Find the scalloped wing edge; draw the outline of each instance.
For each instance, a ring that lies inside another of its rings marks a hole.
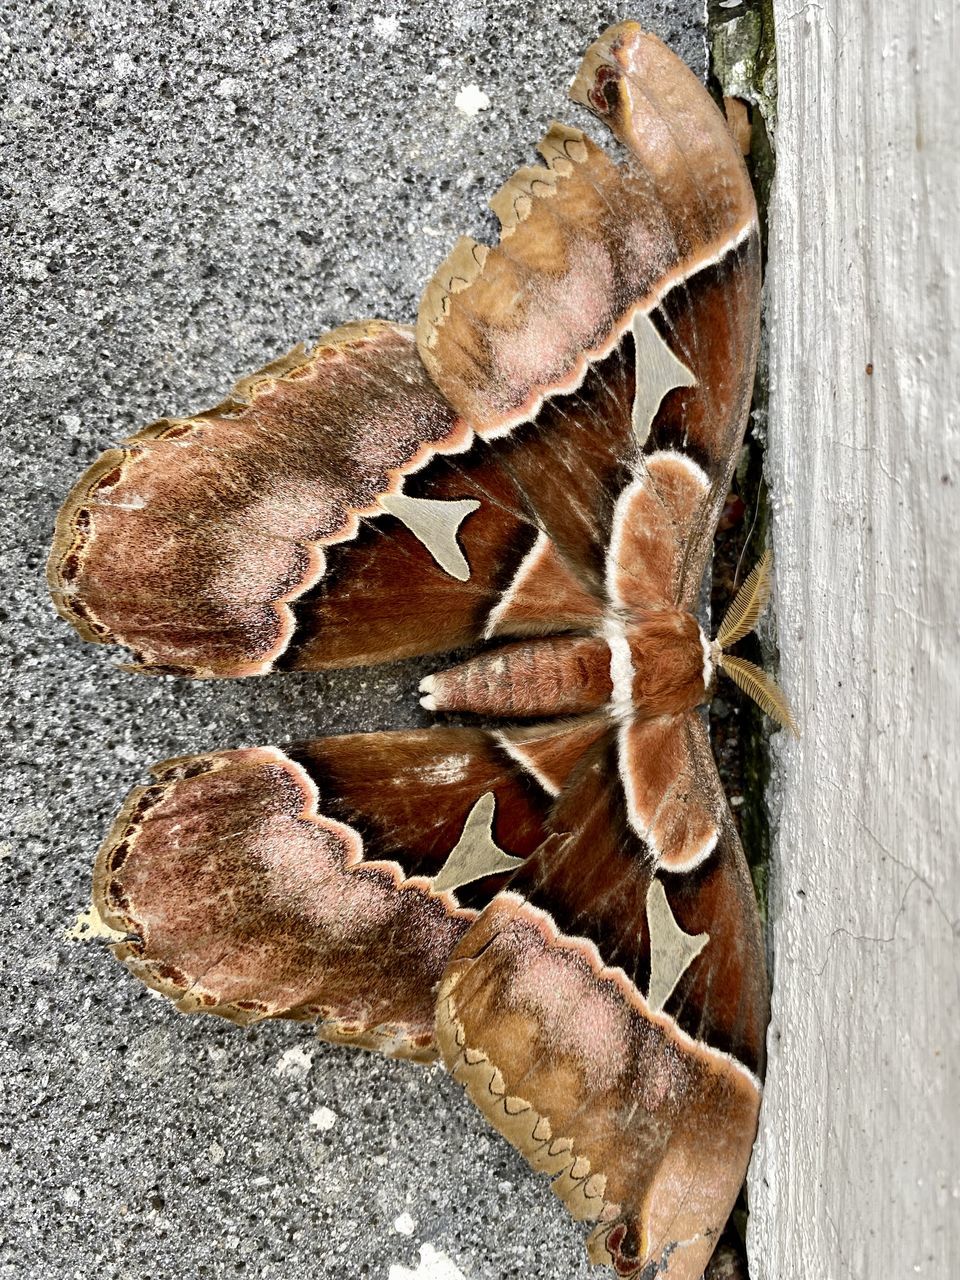
[[[230,421],[281,382],[291,382],[334,353],[365,344],[388,330],[414,338],[414,327],[377,319],[349,322],[323,334],[310,349],[302,342],[256,371],[239,379],[230,393],[214,407],[183,417],[163,417],[101,454],[75,482],[59,510],[46,569],[47,583],[58,613],[88,642],[123,644],[139,658],[137,648],[104,623],[89,605],[81,601],[73,581],[82,573],[85,554],[92,543],[90,505],[100,491],[109,489],[140,456],[140,445],[188,435],[194,428],[223,420]],[[447,438],[422,442],[406,462],[387,470],[388,483],[370,504],[349,508],[346,517],[337,528],[319,538],[299,541],[308,554],[305,569],[299,581],[270,603],[280,625],[276,643],[257,662],[238,664],[230,674],[239,676],[266,675],[290,644],[297,626],[291,605],[323,579],[328,564],[324,549],[356,538],[363,519],[391,513],[381,499],[403,495],[406,477],[420,471],[435,455],[464,453],[473,444],[474,432],[464,419],[454,414]],[[225,673],[200,667],[181,670],[158,663],[137,661],[123,668],[157,674],[187,674],[200,678],[220,676]]]

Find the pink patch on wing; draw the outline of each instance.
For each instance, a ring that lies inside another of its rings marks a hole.
[[[496,332],[491,337],[498,377],[507,388],[526,387],[547,388],[553,380],[565,377],[574,363],[573,355],[592,347],[608,325],[610,301],[614,288],[614,265],[607,251],[595,241],[580,238],[570,251],[571,266],[564,275],[538,283],[536,307],[529,310],[521,327],[504,332]],[[513,405],[504,397],[503,409],[511,409]]]
[[[498,942],[514,959],[513,978],[507,990],[510,1002],[527,1012],[532,1012],[550,1052],[576,1059],[590,1088],[600,1091],[615,1087],[620,1073],[618,1051],[629,1034],[630,1011],[609,982],[602,985],[586,960],[565,949],[543,948],[542,934],[534,927],[517,923],[514,928],[500,935]]]

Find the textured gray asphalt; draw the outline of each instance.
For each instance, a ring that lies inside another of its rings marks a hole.
[[[213,1019],[184,1019],[129,978],[100,946],[68,944],[62,934],[88,900],[90,859],[124,794],[153,760],[211,748],[427,722],[416,703],[416,663],[372,672],[219,684],[149,680],[117,671],[110,651],[81,643],[48,604],[41,573],[56,509],[73,480],[101,449],[160,415],[211,406],[241,374],[344,319],[374,315],[411,320],[423,285],[458,233],[492,236],[485,200],[532,151],[552,116],[592,126],[563,97],[584,46],[610,21],[638,16],[702,72],[701,0],[609,6],[584,3],[341,4],[26,0],[3,13],[0,64],[6,97],[0,106],[5,244],[0,258],[3,502],[3,810],[0,840],[4,1097],[0,1117],[0,1279],[237,1277],[422,1279],[586,1278],[581,1229],[442,1073],[318,1044],[308,1028],[274,1023],[245,1032]],[[474,117],[456,107],[457,92],[475,84],[491,104]]]

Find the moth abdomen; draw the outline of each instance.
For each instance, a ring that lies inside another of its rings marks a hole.
[[[518,717],[568,715],[593,710],[609,702],[611,691],[609,651],[605,642],[597,637],[557,636],[512,643],[425,678],[420,684],[421,704],[428,710],[461,711],[500,717]]]

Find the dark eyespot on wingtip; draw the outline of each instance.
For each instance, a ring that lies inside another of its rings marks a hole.
[[[570,99],[585,106],[601,119],[608,117],[615,113],[620,103],[620,82],[623,72],[618,64],[617,55],[626,37],[644,35],[643,29],[635,22],[627,21],[604,31],[585,53],[581,66],[569,92]]]
[[[596,73],[593,85],[588,93],[589,102],[596,115],[604,116],[613,114],[617,108],[620,96],[619,85],[620,76],[614,67],[599,67]]]

